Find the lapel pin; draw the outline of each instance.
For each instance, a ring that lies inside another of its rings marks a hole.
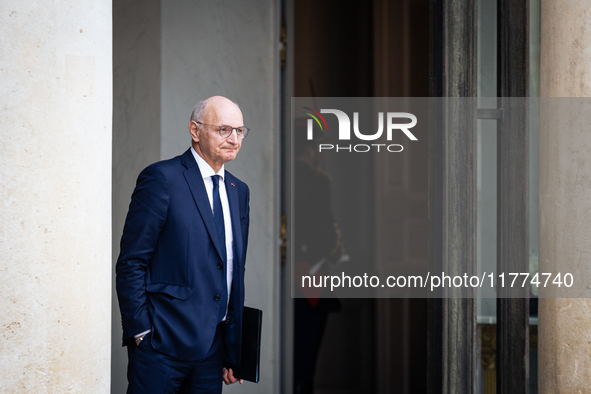
[[[235,183],[231,183],[232,186],[235,186]]]

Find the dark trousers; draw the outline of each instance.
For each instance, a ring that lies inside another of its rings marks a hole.
[[[211,348],[208,353],[202,360],[196,361],[183,360],[157,351],[151,346],[151,333],[147,334],[139,346],[128,346],[128,394],[150,394],[181,393],[218,394],[222,393],[222,371],[225,354],[225,347],[223,341],[221,328],[219,324]]]

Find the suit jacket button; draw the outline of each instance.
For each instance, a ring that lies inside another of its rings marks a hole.
[[[221,295],[215,295],[214,298],[215,301],[219,301],[221,297],[219,296]]]
[[[218,263],[217,266],[218,269],[222,269],[223,268],[223,264],[222,263]]]

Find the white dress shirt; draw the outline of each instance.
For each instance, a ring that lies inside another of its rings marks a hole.
[[[225,236],[227,261],[226,265],[227,277],[227,293],[228,295],[226,309],[226,313],[222,321],[226,318],[233,277],[233,246],[232,223],[230,213],[229,203],[225,183],[225,170],[223,165],[217,174],[209,164],[191,147],[191,151],[199,167],[203,180],[213,214],[213,186],[212,175],[219,175],[221,178],[219,185],[219,192],[224,218]]]

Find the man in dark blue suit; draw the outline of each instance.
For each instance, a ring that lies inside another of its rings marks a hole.
[[[150,165],[139,175],[130,205],[121,241],[121,250],[116,267],[116,284],[123,325],[123,345],[128,347],[128,393],[221,393],[223,380],[228,385],[237,381],[230,366],[240,364],[242,314],[244,301],[244,272],[249,226],[249,188],[223,168],[225,164],[235,158],[248,131],[243,125],[242,113],[236,104],[223,97],[217,96],[198,103],[193,111],[189,125],[193,146],[180,156]]]

